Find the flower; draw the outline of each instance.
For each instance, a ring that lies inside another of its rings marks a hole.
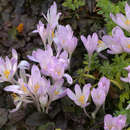
[[[98,87],[99,88],[93,88],[91,92],[91,94],[93,101],[97,108],[98,107],[99,107],[104,104],[106,97],[105,91],[103,89]]]
[[[130,53],[130,38],[124,36],[124,37],[121,38],[121,44],[124,51],[124,52],[129,53]]]
[[[38,67],[35,65],[33,65],[31,71],[31,75],[27,75],[29,76],[29,81],[27,82],[24,81],[24,79],[18,79],[18,84],[16,85],[10,85],[4,88],[5,91],[9,91],[15,93],[13,94],[17,94],[14,99],[15,104],[16,102],[16,107],[15,111],[18,110],[18,109],[22,103],[22,102],[27,103],[34,101],[36,104],[38,109],[39,107],[40,109],[38,102],[40,101],[41,104],[43,105],[45,102],[45,100],[44,103],[41,103],[41,100],[42,101],[48,98],[47,93],[47,89],[49,85],[50,87],[50,83],[49,80],[48,80],[43,77],[41,77],[40,71]],[[44,97],[45,99],[42,98]]]
[[[110,86],[110,80],[108,79],[104,76],[105,77],[100,78],[99,82],[98,83],[98,87],[103,90],[104,90],[104,91],[107,96]]]
[[[58,49],[62,50],[62,48],[68,52],[70,56],[71,56],[71,55],[76,47],[77,45],[77,38],[73,36],[73,32],[70,26],[71,25],[67,25],[65,26],[59,25],[55,34],[54,42],[56,43]]]
[[[4,60],[1,56],[0,59],[0,74],[1,78],[0,76],[0,82],[8,81],[11,82],[16,72],[17,68],[17,63],[18,57],[17,53],[15,49],[12,49],[12,57],[10,60],[6,55],[6,57]]]
[[[18,79],[18,85],[10,85],[4,88],[5,91],[9,91],[19,95],[29,96],[29,92],[27,83],[24,82],[23,79]]]
[[[43,74],[48,75],[49,72],[48,71],[49,67],[48,69],[48,66],[51,62],[52,61],[53,53],[52,49],[50,45],[47,45],[47,47],[45,51],[41,49],[37,49],[37,50],[32,52],[32,56],[28,56],[29,59],[31,60],[39,63]]]
[[[105,115],[104,120],[104,130],[122,130],[125,126],[126,120],[126,116],[124,115],[120,115],[116,117],[112,117],[110,114],[106,114],[108,115]]]
[[[120,13],[116,14],[116,16],[114,16],[111,12],[110,16],[115,23],[121,27],[129,32],[130,32],[130,7],[126,2],[125,8],[125,12],[126,16],[124,16],[124,15]]]
[[[29,90],[33,95],[38,97],[38,96],[42,94],[45,95],[47,91],[47,87],[50,86],[50,82],[46,79],[43,77],[41,77],[41,74],[39,68],[35,65],[33,65],[31,70],[31,74],[29,78],[28,84],[28,88]]]
[[[123,31],[119,28],[121,27],[116,26],[118,27],[113,28],[112,32],[112,36],[107,35],[103,36],[102,41],[103,39],[103,41],[107,46],[110,50],[107,50],[108,53],[113,54],[119,54],[123,52],[124,51],[121,43],[121,38],[125,37],[124,36],[124,35]]]
[[[87,102],[89,97],[90,93],[91,84],[88,84],[84,85],[82,92],[81,89],[79,85],[77,83],[75,86],[75,95],[68,87],[67,92],[67,96],[72,100],[76,103],[75,104],[83,108],[84,108],[90,104]]]
[[[96,33],[93,33],[92,38],[89,34],[86,40],[85,36],[81,35],[81,39],[84,45],[87,50],[89,55],[91,56],[96,49],[97,49],[98,41],[98,37]]]
[[[43,42],[45,47],[46,47],[46,42],[48,35],[48,31],[44,26],[44,25],[40,20],[39,23],[37,26],[37,30],[34,30],[33,33],[39,33],[40,36]]]
[[[63,78],[64,76],[67,79],[68,83],[72,84],[72,80],[71,76],[65,73],[65,71],[68,67],[69,61],[68,57],[68,53],[65,51],[62,52],[62,54],[61,52],[59,56],[54,56],[53,53],[52,49],[50,45],[47,45],[47,47],[45,51],[40,49],[36,50],[38,51],[33,51],[32,56],[28,56],[29,59],[36,62],[40,63],[41,71],[44,75],[50,76],[54,79],[52,80],[58,80]]]
[[[50,8],[47,13],[47,18],[43,13],[43,15],[51,27],[52,28],[54,29],[58,24],[59,16],[60,18],[61,13],[57,13],[57,6],[55,2],[54,2],[52,6]]]
[[[58,80],[51,86],[48,86],[47,92],[49,96],[49,100],[52,101],[56,100],[65,96],[66,94],[66,89],[67,88],[63,87],[64,80],[62,79]]]

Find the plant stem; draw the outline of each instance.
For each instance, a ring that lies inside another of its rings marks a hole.
[[[88,66],[88,75],[91,67],[91,55],[89,55],[88,59],[89,57]]]
[[[95,110],[92,114],[92,118],[95,119],[97,113],[100,108],[100,106],[97,106]]]
[[[45,112],[48,113],[49,107],[51,103],[51,100],[47,103],[46,110]]]
[[[91,117],[90,116],[86,111],[85,107],[84,106],[83,110],[86,116],[90,119]]]

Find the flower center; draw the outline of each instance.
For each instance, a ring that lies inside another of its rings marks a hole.
[[[34,86],[34,92],[37,93],[37,92],[40,87],[38,83]]]
[[[58,71],[57,73],[59,77],[61,74],[62,73]]]
[[[19,98],[18,97],[15,93],[12,93],[11,96],[15,99]]]
[[[127,47],[128,48],[130,49],[130,44],[128,44]]]
[[[84,99],[85,101],[85,97],[83,95],[81,96],[80,97],[78,100],[81,104],[84,104],[85,103]]]
[[[54,35],[55,37],[53,30],[52,32],[52,38],[54,38]]]
[[[23,85],[25,84],[22,85],[22,90],[25,92],[27,92],[27,88]]]
[[[65,41],[65,40],[63,40],[62,42],[64,45]]]
[[[5,77],[8,79],[10,72],[11,71],[5,70],[4,73]]]
[[[127,19],[125,22],[126,25],[130,25],[130,20]]]
[[[104,41],[98,40],[98,44],[102,44],[103,42]]]
[[[59,93],[59,92],[55,90],[54,93],[56,95],[60,94]]]

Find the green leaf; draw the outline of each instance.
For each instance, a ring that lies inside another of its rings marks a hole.
[[[115,80],[110,80],[114,85],[121,89],[123,89],[123,87]]]

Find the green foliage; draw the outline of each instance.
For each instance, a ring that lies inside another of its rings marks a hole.
[[[96,77],[90,74],[88,74],[88,71],[96,71],[98,68],[99,70],[100,64],[99,63],[98,54],[96,53],[94,53],[91,58],[91,64],[90,68],[92,69],[89,70],[88,65],[89,61],[88,54],[85,54],[84,60],[83,63],[85,66],[84,68],[78,70],[77,72],[77,76],[75,77],[79,84],[83,84],[84,85],[85,84],[87,79],[96,79]]]
[[[83,0],[64,0],[66,1],[62,4],[63,6],[73,10],[74,11],[80,7],[80,6],[84,6],[85,5],[85,1]]]
[[[119,111],[117,111],[113,114],[116,116],[120,115],[120,114],[128,116],[127,117],[127,124],[130,124],[130,109],[122,109]],[[129,101],[128,103],[130,104]]]
[[[91,71],[95,71],[95,70],[99,69],[100,65],[98,57],[98,54],[96,53],[94,53],[91,58],[91,67],[90,65]],[[89,59],[88,54],[85,54],[84,60],[83,63],[86,67],[87,70],[88,68]]]
[[[107,32],[110,34],[113,27],[117,26],[116,25],[112,20],[110,17],[110,13],[113,13],[114,15],[118,13],[122,13],[125,14],[125,10],[124,9],[126,0],[122,1],[119,1],[119,2],[115,4],[113,3],[109,0],[98,0],[97,3],[97,8],[98,6],[101,10],[98,11],[98,14],[104,15],[103,16],[106,23],[105,25],[107,29]]]
[[[124,90],[120,95],[120,100],[118,105],[119,109],[122,109],[123,108],[123,104],[127,102],[125,101],[128,101],[130,98],[130,86],[127,84],[125,84],[125,89]]]
[[[111,59],[113,60],[111,61],[104,61],[102,66],[100,66],[100,73],[110,79],[119,81],[120,83],[120,77],[123,76],[127,76],[127,71],[123,69],[125,68],[123,67],[128,67],[126,66],[130,65],[130,58],[128,58],[128,54],[124,53],[121,55],[115,55],[115,57]]]

